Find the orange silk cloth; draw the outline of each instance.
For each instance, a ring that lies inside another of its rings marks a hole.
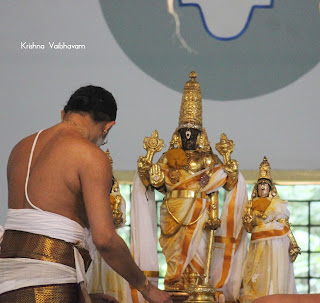
[[[251,241],[258,241],[270,238],[282,237],[288,234],[290,228],[288,228],[276,220],[287,218],[289,217],[289,213],[287,209],[287,202],[280,199],[278,195],[274,197],[262,198],[257,198],[253,200],[253,214],[255,218],[256,224],[252,231]],[[261,216],[261,212],[266,217],[264,220]]]
[[[217,288],[222,288],[229,274],[233,252],[234,245],[235,243],[235,251],[236,251],[240,243],[242,236],[243,228],[236,239],[234,236],[234,219],[233,217],[235,206],[236,189],[234,191],[228,206],[228,212],[226,224],[226,236],[215,236],[215,243],[224,243],[225,245],[223,265],[223,268],[220,280],[215,286]]]
[[[265,212],[266,210],[269,206],[271,202],[271,200],[267,198],[266,198],[261,197],[253,199],[252,207],[254,211],[255,210],[256,210],[260,212]]]
[[[204,269],[205,259],[199,256],[197,252],[200,242],[203,236],[203,227],[208,218],[207,209],[207,199],[196,197],[194,198],[169,198],[165,200],[161,206],[160,213],[161,235],[159,240],[164,254],[166,258],[167,268],[165,283],[169,284],[173,283],[179,279],[189,264],[198,274],[203,274]],[[165,181],[167,192],[174,190],[180,190],[201,191],[206,193],[215,191],[225,184],[226,180],[226,175],[220,166],[217,166],[206,187],[202,188],[199,185],[200,178],[208,170],[203,170],[192,175],[184,170],[179,170],[180,176],[180,180],[175,184],[170,181],[170,171],[168,165],[161,163],[161,168],[165,175]]]
[[[252,235],[251,240],[253,241],[261,239],[271,238],[283,236],[287,234],[290,231],[288,227],[284,226],[283,225],[283,229],[279,230],[273,229],[275,230],[269,230],[252,233]]]

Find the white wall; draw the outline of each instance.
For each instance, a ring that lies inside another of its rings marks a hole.
[[[119,109],[117,123],[113,129],[108,143],[116,170],[135,170],[137,157],[145,153],[142,146],[144,136],[149,136],[155,128],[168,145],[171,135],[177,126],[182,89],[189,76],[181,78],[181,93],[166,87],[150,77],[137,67],[124,53],[115,41],[104,20],[98,0],[15,1],[5,0],[0,2],[0,97],[1,103],[0,118],[1,138],[0,161],[0,224],[4,222],[7,207],[6,164],[10,151],[17,141],[29,134],[57,123],[60,119],[60,111],[73,91],[83,85],[89,84],[100,85],[111,91],[117,99]],[[247,100],[222,102],[211,100],[203,100],[204,115],[203,120],[212,145],[219,141],[219,134],[224,131],[236,143],[233,157],[240,161],[240,169],[256,169],[264,156],[268,156],[273,169],[300,169],[307,170],[320,169],[319,117],[320,107],[320,65],[319,65],[289,86],[264,96]],[[64,41],[73,44],[85,44],[86,50],[50,51],[48,41],[60,42]],[[21,50],[20,43],[26,41],[47,44],[46,50]],[[198,79],[201,85],[201,74]],[[259,98],[262,102],[256,102]]]

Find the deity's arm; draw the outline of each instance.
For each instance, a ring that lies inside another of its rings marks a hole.
[[[140,157],[138,160],[138,172],[141,180],[147,189],[151,189],[154,188],[161,192],[165,192],[165,185],[164,187],[165,179],[164,174],[162,170],[161,169],[160,163],[162,163],[166,160],[165,155],[166,154],[163,154],[156,164],[154,164],[150,162],[145,161],[144,157]]]
[[[278,219],[280,220],[276,220],[279,222],[286,226],[286,227],[290,229],[289,234],[288,232],[288,237],[290,241],[289,254],[291,257],[291,261],[294,262],[299,254],[301,254],[301,250],[297,243],[295,238],[291,230],[291,224],[290,224],[288,219]]]
[[[110,162],[112,171],[112,185],[110,195],[110,202],[112,210],[113,219],[115,228],[118,228],[123,226],[125,222],[125,212],[121,211],[121,210],[125,210],[125,201],[120,193],[120,189],[118,181],[114,175],[113,172],[113,160],[110,154],[109,148],[108,150],[107,148],[106,154]]]
[[[141,180],[145,187],[148,189],[151,187],[150,176],[149,171],[152,166],[152,162],[146,161],[145,157],[140,156],[137,162],[138,162],[138,173]]]
[[[255,218],[252,207],[252,202],[250,199],[246,205],[244,209],[243,217],[242,218],[244,227],[247,232],[251,233],[255,225]]]
[[[238,181],[238,176],[239,172],[238,167],[238,162],[235,160],[231,160],[229,163],[225,164],[224,165],[224,171],[225,171],[227,175],[227,179],[225,185],[224,184],[224,189],[228,191],[232,190],[234,188]]]
[[[301,254],[301,249],[298,245],[292,232],[290,228],[290,231],[288,235],[290,242],[289,254],[291,257],[291,261],[294,262],[299,254]]]
[[[150,185],[151,183],[152,187],[163,193],[167,192],[166,191],[165,182],[165,176],[162,170],[161,169],[161,165],[165,163],[166,163],[166,155],[164,152],[156,164],[153,164],[151,168],[150,167],[149,175]]]
[[[144,137],[144,148],[147,152],[146,156],[140,156],[138,160],[138,172],[141,180],[147,189],[153,186],[157,188],[159,179],[160,178],[164,179],[164,175],[160,168],[156,163],[156,165],[152,164],[153,158],[155,153],[160,151],[164,145],[164,141],[158,138],[158,133],[156,129],[150,137]]]
[[[220,137],[220,142],[216,144],[216,149],[223,158],[223,168],[227,175],[227,179],[224,188],[229,191],[232,190],[237,183],[238,181],[238,176],[239,172],[238,165],[238,161],[231,159],[231,154],[233,151],[234,143],[233,141],[228,139],[226,135],[223,132]]]
[[[216,165],[220,165],[224,164],[222,162],[216,154],[214,154],[212,150],[211,150],[204,153],[202,159],[204,167],[209,167],[213,169],[214,169]]]
[[[111,193],[110,196],[110,200],[112,211],[115,228],[123,227],[122,226],[124,223],[123,213],[121,210],[121,203],[126,203],[121,195],[122,194],[117,194]]]
[[[221,226],[221,222],[219,218],[219,208],[218,191],[208,194],[209,201],[208,212],[208,216],[209,216],[207,224],[211,228],[215,230]]]
[[[112,210],[113,217],[115,229],[120,227],[124,224],[124,220],[123,213],[121,210],[121,204],[126,202],[125,201],[120,193],[120,189],[119,184],[116,178],[114,176],[113,179],[113,183],[110,195],[110,202]]]

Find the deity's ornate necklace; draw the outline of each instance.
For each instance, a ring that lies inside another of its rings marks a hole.
[[[76,123],[71,120],[66,119],[66,120],[61,121],[64,122],[65,122],[70,124],[74,126],[80,131],[84,138],[85,136],[83,129],[79,127]]]
[[[190,165],[193,159],[192,156],[193,151],[186,151],[187,158],[187,162],[186,166],[183,167],[184,170],[188,172],[190,171],[190,166],[192,165]]]

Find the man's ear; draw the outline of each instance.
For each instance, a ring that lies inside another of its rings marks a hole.
[[[116,122],[114,121],[110,121],[106,123],[104,128],[107,132],[113,125],[115,125]]]
[[[61,112],[61,120],[64,120],[65,115],[65,111],[63,109]]]

